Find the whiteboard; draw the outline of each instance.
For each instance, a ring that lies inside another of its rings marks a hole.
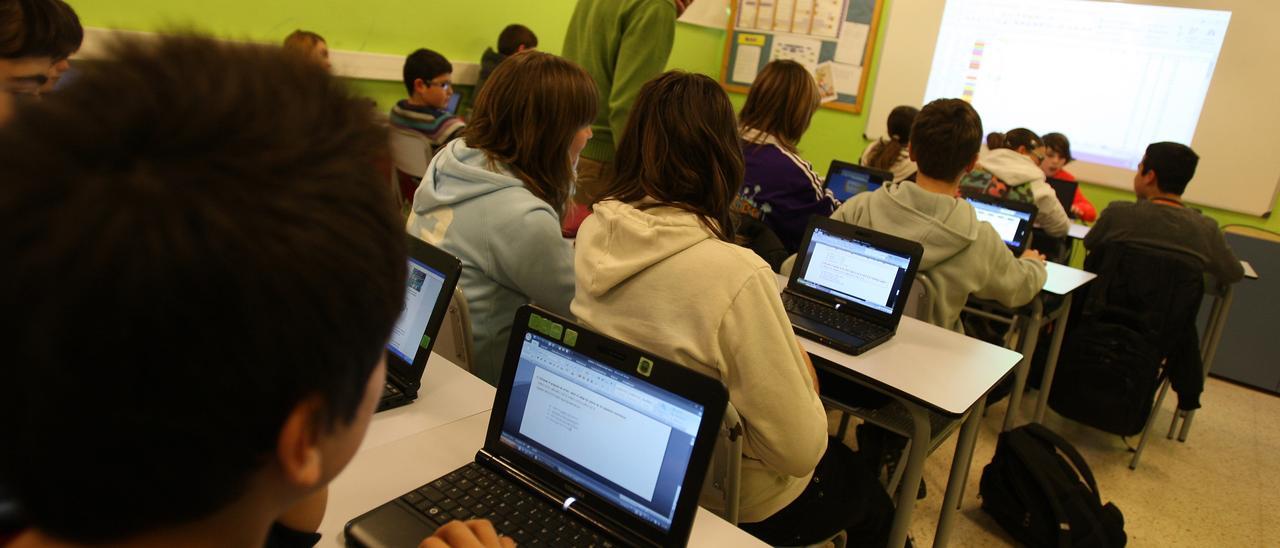
[[[1274,31],[1274,21],[1280,21],[1280,2],[1253,0],[1142,0],[1143,4],[1232,11],[1231,22],[1191,145],[1201,157],[1197,172],[1184,197],[1192,203],[1260,216],[1269,212],[1280,189],[1280,100],[1275,99],[1280,88],[1280,72],[1274,68],[1280,55],[1280,34]],[[924,94],[946,0],[896,0],[887,5],[885,39],[865,135],[873,139],[883,135],[889,110],[900,104],[919,106]],[[1132,187],[1133,171],[1084,162],[1074,162],[1068,169],[1083,181],[1130,191]],[[1089,81],[1089,75],[1064,74],[1061,82]],[[1008,130],[1012,128],[984,128],[987,132]]]

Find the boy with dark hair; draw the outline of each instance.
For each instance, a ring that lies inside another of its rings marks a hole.
[[[934,282],[939,294],[933,297],[932,319],[937,325],[961,332],[960,312],[970,296],[997,301],[1009,307],[1025,305],[1039,292],[1046,279],[1043,255],[1030,249],[1019,258],[1014,257],[991,225],[978,221],[971,205],[957,196],[961,178],[975,166],[983,137],[981,121],[977,113],[967,102],[957,99],[938,99],[926,105],[917,116],[910,132],[910,159],[918,165],[917,180],[882,187],[874,192],[859,194],[835,211],[833,219],[906,238],[924,244],[924,255],[919,269]]]
[[[0,300],[0,308],[16,316],[0,335],[6,358],[0,370],[0,483],[9,488],[24,512],[11,547],[98,545],[311,545],[323,509],[326,484],[348,463],[360,442],[384,384],[384,345],[403,304],[406,256],[405,235],[382,176],[373,166],[386,137],[370,120],[368,107],[320,68],[271,47],[220,44],[210,39],[184,36],[118,43],[107,60],[85,69],[77,85],[20,111],[0,135]],[[485,527],[456,524],[452,534]],[[75,500],[75,492],[98,501]]]
[[[12,109],[12,95],[38,97],[48,83],[55,61],[65,58],[78,49],[83,33],[74,11],[61,0],[0,0],[0,123],[8,118]]]
[[[422,154],[429,160],[437,149],[458,135],[465,124],[462,118],[445,110],[453,93],[451,78],[452,74],[452,65],[445,57],[434,51],[423,48],[415,51],[407,57],[403,69],[403,80],[409,98],[400,101],[391,109],[390,122],[393,127],[415,132],[424,138]],[[421,177],[423,173],[411,173],[415,177]]]
[[[478,94],[494,69],[506,58],[522,51],[536,49],[538,42],[536,35],[528,27],[518,24],[511,24],[504,28],[498,39],[498,48],[496,52],[491,48],[487,48],[482,56],[480,72],[474,93]]]
[[[1106,208],[1084,240],[1085,249],[1095,249],[1106,243],[1120,241],[1136,243],[1191,254],[1202,262],[1206,271],[1223,283],[1234,283],[1243,278],[1243,268],[1225,240],[1215,221],[1183,203],[1182,196],[1197,167],[1199,156],[1190,148],[1180,143],[1160,142],[1149,145],[1134,177],[1134,191],[1139,199],[1135,202],[1113,202]]]

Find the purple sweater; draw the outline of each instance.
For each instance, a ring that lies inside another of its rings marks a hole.
[[[755,144],[743,140],[743,151],[745,166],[744,183],[740,191],[737,208],[765,222],[777,235],[789,253],[796,253],[810,217],[814,215],[829,216],[841,204],[824,187],[822,181],[807,161],[777,145],[773,139],[769,139],[763,144]]]

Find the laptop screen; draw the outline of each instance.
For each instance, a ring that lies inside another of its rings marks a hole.
[[[886,314],[891,314],[898,299],[907,297],[901,291],[911,260],[910,254],[886,251],[859,240],[846,238],[827,231],[820,227],[815,227],[809,242],[806,267],[797,279],[800,284],[847,301],[859,303],[871,309]]]
[[[882,185],[883,181],[869,172],[846,166],[841,166],[833,164],[827,175],[826,186],[839,201],[847,201],[855,195],[864,192],[877,190]]]
[[[444,274],[432,269],[416,259],[410,258],[408,262],[408,279],[403,310],[394,327],[387,347],[391,352],[407,363],[412,364],[420,349],[430,347],[430,336],[425,333],[434,308],[438,300],[446,278]]]
[[[997,204],[969,199],[969,203],[973,206],[978,220],[987,222],[993,226],[1000,237],[1007,245],[1017,248],[1022,247],[1031,228],[1032,213],[1028,211],[1021,211],[1003,207]]]
[[[568,347],[534,333],[525,333],[499,441],[560,476],[665,531],[670,530],[680,492],[692,454],[704,408],[698,404],[609,367]]]

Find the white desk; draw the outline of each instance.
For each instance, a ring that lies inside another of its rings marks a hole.
[[[1244,278],[1251,279],[1255,280],[1259,278],[1259,276],[1251,264],[1247,261],[1241,260],[1240,262],[1244,271]]]
[[[852,356],[800,336],[801,345],[814,359],[815,367],[883,392],[902,403],[911,412],[913,423],[912,440],[901,485],[897,495],[895,516],[889,546],[896,548],[904,545],[914,507],[916,491],[930,447],[931,427],[928,415],[930,411],[958,420],[963,420],[940,515],[934,545],[943,547],[947,544],[968,471],[987,392],[1023,358],[1015,352],[908,317],[903,317],[893,338],[859,356]],[[787,278],[778,275],[779,286],[786,286]]]
[[[432,353],[428,360],[417,399],[409,405],[376,413],[360,449],[364,451],[491,409],[496,390],[485,382],[458,367],[443,357]]]
[[[1083,240],[1090,230],[1090,226],[1077,223],[1071,223],[1067,235],[1071,238],[1077,240]]]
[[[344,546],[342,530],[348,521],[415,488],[425,484],[473,460],[476,453],[483,445],[490,414],[484,412],[372,448],[360,451],[347,468],[330,485],[329,504],[319,530],[323,536],[321,544],[327,546]],[[753,537],[700,507],[690,537],[690,546],[766,546]]]

